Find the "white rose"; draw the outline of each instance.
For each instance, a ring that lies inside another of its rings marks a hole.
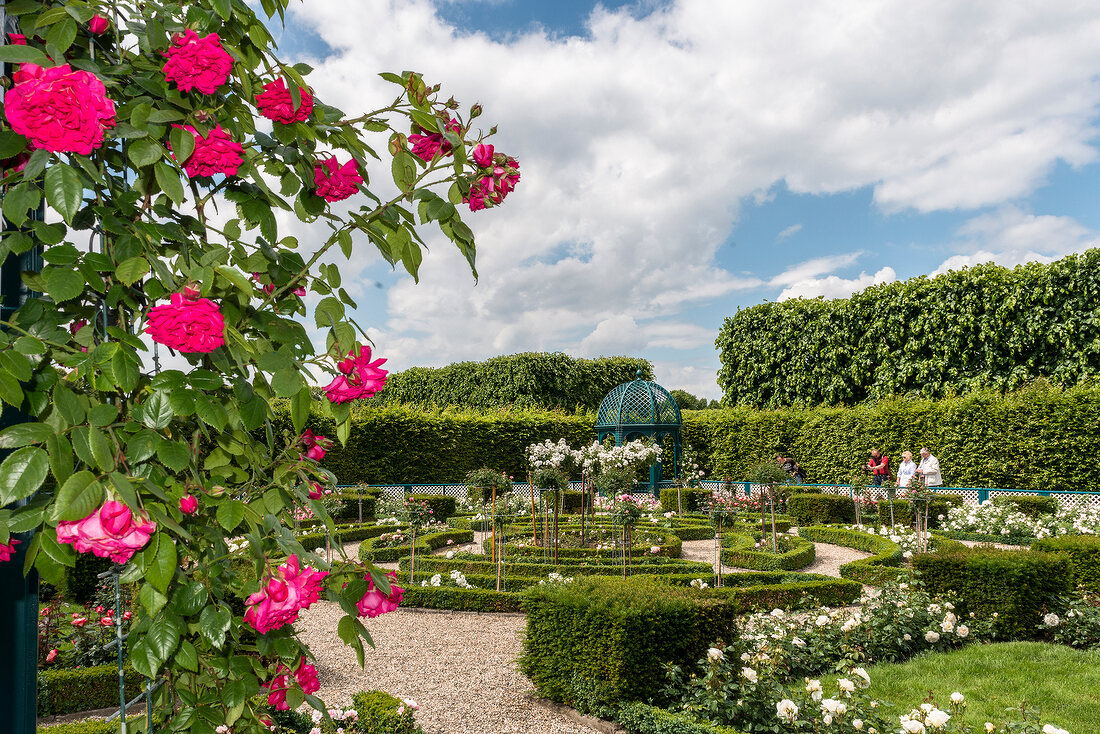
[[[820,626],[824,626],[828,624],[830,620],[828,616],[823,614],[816,617],[815,624],[820,627]]]
[[[798,706],[791,699],[784,699],[776,704],[777,714],[778,717],[792,724],[796,720],[799,710]]]
[[[797,636],[792,638],[791,643],[797,647],[805,647],[806,642]]]
[[[758,677],[757,672],[753,669],[749,667],[742,667],[742,674],[749,682],[755,683],[758,681]]]
[[[910,634],[906,633],[905,635],[904,633],[903,639],[906,641],[911,641],[912,638]]]
[[[959,637],[964,638],[968,636],[969,630],[968,626],[964,625],[959,625],[956,630],[956,633]]]
[[[862,720],[857,718],[852,721],[852,726],[857,730],[862,730],[864,723]]]
[[[939,641],[940,637],[939,633],[938,633],[933,630],[930,630],[925,633],[925,640],[929,643],[935,643]]]
[[[857,667],[851,671],[853,675],[858,676],[863,682],[860,686],[864,688],[870,685],[871,681],[869,675],[865,669],[861,667]]]
[[[849,695],[855,690],[855,684],[850,679],[842,678],[837,681],[839,689],[843,692]]]
[[[723,660],[724,656],[723,651],[717,648],[712,647],[708,648],[707,657],[710,662],[717,662]]]
[[[964,700],[964,696],[959,692],[953,692],[950,697],[952,702],[956,704],[961,704]]]
[[[1053,613],[1047,613],[1043,618],[1044,624],[1050,627],[1054,627],[1060,625],[1060,619],[1058,615]]]
[[[995,730],[995,725],[991,722],[986,722],[984,726],[987,733],[992,734]]]
[[[944,728],[951,717],[947,712],[935,708],[927,714],[925,719],[925,723],[935,728]]]

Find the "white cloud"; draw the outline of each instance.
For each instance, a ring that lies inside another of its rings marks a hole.
[[[635,18],[631,9],[593,11],[587,37],[557,38],[535,29],[498,40],[446,26],[428,0],[361,0],[352,4],[311,0],[290,6],[294,21],[311,25],[336,54],[315,64],[311,82],[323,100],[354,112],[392,98],[392,87],[372,75],[375,71],[417,69],[463,102],[481,101],[487,120],[501,124],[496,147],[520,157],[524,180],[502,208],[467,216],[478,237],[481,281],[475,288],[459,256],[435,235],[417,287],[406,279],[389,288],[386,316],[362,314],[392,365],[433,364],[526,349],[562,349],[576,354],[614,348],[644,350],[684,332],[681,309],[764,284],[755,276],[728,273],[715,264],[715,255],[736,221],[740,200],[763,197],[781,180],[794,192],[820,194],[873,186],[875,202],[885,210],[929,211],[998,205],[1035,189],[1058,160],[1077,167],[1095,159],[1096,113],[1100,98],[1100,11],[1084,2],[1029,4],[838,0],[829,3],[679,1]],[[837,295],[896,277],[889,267],[848,280],[831,274],[860,257],[855,253],[811,260],[771,280],[782,296]],[[371,260],[356,258],[346,280],[363,277]],[[583,243],[583,256],[562,255],[562,243]]]
[[[788,226],[780,231],[776,238],[777,242],[783,241],[797,233],[802,229],[803,225],[799,223]]]

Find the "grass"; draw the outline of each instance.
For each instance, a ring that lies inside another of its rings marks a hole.
[[[1042,711],[1041,722],[1054,724],[1076,734],[1100,730],[1100,650],[1082,651],[1059,645],[1028,642],[976,644],[952,652],[923,655],[902,664],[878,664],[867,669],[872,681],[870,692],[874,698],[895,703],[898,714],[906,713],[933,692],[936,704],[945,709],[949,708],[951,692],[958,691],[965,696],[967,706],[962,720],[979,729],[987,721],[1001,723],[1019,719],[1019,705],[1026,700],[1029,710],[1036,708]]]

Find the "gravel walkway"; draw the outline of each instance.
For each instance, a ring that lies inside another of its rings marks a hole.
[[[872,554],[845,547],[821,543],[815,543],[816,560],[809,566],[798,571],[802,572],[822,574],[836,577],[840,576],[839,570],[840,566],[853,561],[871,556]],[[683,541],[682,546],[682,559],[698,561],[714,564],[714,539],[694,541]],[[722,564],[722,573],[736,573],[749,571],[746,569],[731,567]]]
[[[354,652],[333,633],[343,612],[332,602],[318,602],[302,614],[298,626],[302,637],[317,657],[317,667],[321,685],[320,696],[331,706],[350,704],[352,694],[360,690],[380,689],[400,698],[410,698],[421,706],[416,719],[428,734],[527,734],[531,732],[554,734],[584,734],[595,731],[548,710],[526,696],[531,682],[516,670],[515,661],[522,652],[522,635],[526,622],[522,616],[451,612],[429,613],[400,610],[365,621],[377,648],[367,650],[365,671],[356,665]]]

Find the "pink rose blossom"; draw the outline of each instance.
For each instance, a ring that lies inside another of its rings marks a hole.
[[[80,553],[91,552],[99,557],[108,558],[119,564],[126,563],[135,553],[146,545],[157,525],[144,516],[135,518],[129,508],[123,503],[111,500],[80,521],[61,521],[57,527],[57,539],[59,543],[72,543]]]
[[[88,620],[86,617],[75,617],[71,622],[73,626],[80,628],[84,627]]]
[[[9,41],[11,45],[27,45],[26,36],[25,34],[13,33],[8,34]]]
[[[181,91],[189,91],[195,89],[205,94],[214,94],[218,87],[226,83],[232,69],[233,59],[222,47],[218,33],[213,33],[201,38],[191,29],[187,29],[183,35],[178,34],[174,39],[173,45],[165,54],[167,60],[163,68],[167,80],[176,83]]]
[[[46,662],[53,662],[57,657],[59,653],[58,649],[55,648],[50,650],[46,657]]]
[[[256,96],[257,106],[263,116],[273,121],[288,125],[293,123],[307,120],[312,113],[314,102],[312,94],[304,88],[299,87],[300,105],[295,109],[290,91],[287,89],[284,78],[280,78],[263,86],[265,91]]]
[[[491,167],[493,162],[494,148],[493,144],[478,144],[473,151],[472,157],[479,167],[484,168]]]
[[[218,124],[204,137],[192,126],[172,126],[190,131],[195,138],[195,149],[183,164],[185,170],[191,178],[221,174],[229,176],[236,175],[243,160],[243,147],[232,139]]]
[[[336,202],[347,198],[358,192],[358,185],[364,181],[358,170],[358,164],[354,159],[350,159],[346,164],[340,165],[335,157],[331,157],[315,166],[315,178],[316,194],[327,201]]]
[[[391,582],[391,590],[389,595],[383,595],[380,590],[375,588],[371,577],[367,576],[369,587],[368,591],[357,604],[360,616],[365,616],[369,618],[374,618],[382,614],[395,611],[402,600],[404,589]],[[396,573],[391,571],[387,575],[392,581],[396,581]]]
[[[408,136],[409,141],[413,144],[412,153],[426,162],[432,161],[437,154],[450,155],[454,146],[440,133],[432,132],[424,135],[414,134]],[[461,127],[456,120],[448,119],[445,124],[445,129],[458,134],[462,133]],[[428,132],[421,129],[422,134]]]
[[[105,610],[106,609],[102,606],[97,606],[95,609],[96,612],[102,614]]]
[[[295,672],[295,676],[303,692],[310,695],[320,689],[319,679],[315,667],[306,662],[305,657],[302,657],[299,667]]]
[[[105,627],[109,627],[114,625],[114,620],[109,616],[105,616],[100,619],[101,626]]]
[[[145,330],[154,341],[184,353],[209,353],[224,344],[224,319],[216,304],[205,298],[188,298],[183,294],[176,293],[171,295],[171,303],[152,308],[148,315],[148,324]]]
[[[308,494],[309,498],[314,500],[319,499],[325,494],[322,487],[319,483],[313,482],[310,489]]]
[[[96,35],[101,35],[107,32],[110,27],[110,23],[108,19],[98,14],[95,14],[88,23],[88,29],[91,34]]]
[[[130,620],[133,614],[129,611],[127,611],[123,613],[123,620],[126,621]]]
[[[30,139],[32,146],[54,152],[72,152],[85,155],[102,146],[105,129],[115,125],[115,108],[113,102],[107,98],[104,84],[92,73],[80,70],[74,71],[67,65],[45,68],[25,62],[12,78],[18,83],[5,94],[5,113],[14,131]]]
[[[188,494],[181,498],[179,502],[179,507],[181,512],[186,515],[194,514],[198,508],[198,499],[194,495]]]
[[[243,618],[257,631],[262,634],[296,621],[300,610],[307,608],[319,598],[322,582],[329,573],[307,567],[300,570],[297,555],[291,555],[285,564],[277,568],[262,590],[251,595],[246,602],[249,606]]]
[[[279,664],[279,673],[269,682],[260,687],[269,691],[268,698],[268,704],[277,710],[284,711],[289,709],[286,699],[288,684],[285,666]]]
[[[349,352],[349,358],[338,363],[337,368],[342,374],[337,376],[325,389],[328,399],[333,403],[340,403],[371,396],[383,388],[386,382],[388,371],[380,369],[380,365],[384,363],[385,359],[371,361],[371,348],[365,345],[360,348],[359,357],[354,357],[354,351]]]
[[[518,162],[512,158],[506,158],[504,165],[498,165],[493,167],[491,175],[484,175],[471,185],[469,193],[464,199],[473,212],[500,204],[508,194],[514,190],[520,179],[519,166]]]
[[[256,282],[260,286],[264,293],[269,295],[274,292],[276,286],[272,283],[266,285],[262,284],[262,279],[260,273],[256,272],[252,272],[252,280]]]
[[[21,541],[16,539],[9,539],[9,543],[5,544],[0,544],[0,562],[9,561],[15,553],[15,545],[21,544]]]

